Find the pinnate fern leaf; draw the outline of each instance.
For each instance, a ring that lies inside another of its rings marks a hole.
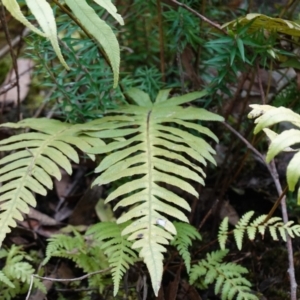
[[[191,226],[190,224],[179,222],[175,222],[173,223],[176,229],[177,233],[175,237],[171,242],[171,245],[175,246],[179,252],[183,259],[188,273],[190,272],[191,256],[189,249],[189,248],[192,244],[192,240],[196,239],[201,240],[201,236],[195,227]]]
[[[296,236],[300,236],[300,225],[294,225],[294,221],[290,221],[284,224],[281,217],[273,217],[266,221],[267,215],[262,215],[254,219],[250,224],[250,218],[254,215],[254,211],[249,211],[244,215],[236,225],[234,230],[233,230],[236,243],[239,250],[241,250],[244,236],[246,232],[250,240],[254,240],[258,232],[263,236],[268,228],[273,240],[278,240],[280,236],[286,242],[286,234],[293,238]],[[228,218],[224,218],[220,227],[218,237],[219,242],[221,249],[225,250],[225,245],[229,232],[225,229],[228,228]]]
[[[0,181],[2,185],[0,188],[0,246],[7,233],[10,232],[10,227],[16,227],[16,220],[23,220],[23,213],[28,213],[30,206],[36,206],[36,201],[33,193],[37,193],[45,196],[47,192],[46,188],[53,189],[52,176],[59,180],[61,179],[60,168],[64,169],[67,173],[72,174],[72,168],[69,160],[78,163],[79,159],[78,155],[73,146],[75,146],[85,152],[92,146],[99,146],[105,144],[99,139],[81,134],[82,129],[87,126],[73,125],[54,120],[42,119],[27,119],[16,124],[12,123],[1,124],[1,127],[38,129],[40,132],[25,132],[0,141],[0,151],[16,151],[3,157],[0,161]],[[90,158],[95,158],[92,154]]]
[[[221,299],[223,300],[236,298],[242,300],[257,300],[258,298],[252,293],[250,289],[251,283],[242,275],[248,273],[247,269],[243,268],[243,267],[233,263],[226,263],[222,262],[223,258],[225,257],[229,250],[220,250],[215,252],[209,253],[207,254],[206,259],[201,260],[198,264],[193,266],[190,273],[190,283],[193,284],[200,279],[203,279],[205,284],[207,285],[215,282],[215,294],[221,294]]]
[[[182,210],[191,211],[188,203],[181,197],[166,188],[161,184],[176,186],[198,198],[198,194],[189,181],[194,181],[204,184],[205,173],[197,163],[190,162],[193,160],[206,166],[206,160],[215,163],[213,156],[215,150],[199,135],[203,134],[217,141],[217,137],[206,127],[191,121],[196,120],[222,121],[222,118],[204,109],[190,107],[185,108],[178,105],[206,95],[202,92],[198,92],[168,99],[169,91],[159,94],[159,102],[152,103],[148,94],[134,88],[128,92],[128,96],[138,105],[128,105],[115,111],[114,119],[107,119],[106,125],[108,135],[120,137],[103,147],[94,147],[90,153],[96,154],[109,153],[101,162],[95,171],[102,172],[93,184],[107,184],[125,177],[133,177],[131,181],[121,185],[108,196],[106,203],[117,198],[121,199],[114,208],[132,206],[129,210],[116,221],[120,224],[133,219],[132,223],[124,229],[122,234],[129,235],[128,239],[134,241],[132,249],[140,249],[139,254],[146,264],[150,274],[154,291],[157,296],[160,287],[163,269],[163,254],[166,250],[166,246],[176,233],[176,228],[166,216],[173,217],[187,223],[189,221]]]
[[[101,244],[100,248],[104,250],[104,254],[108,256],[109,266],[113,268],[111,269],[114,285],[114,295],[115,297],[119,289],[120,282],[124,274],[129,268],[129,266],[133,264],[137,257],[137,254],[131,249],[132,245],[132,242],[127,240],[128,236],[122,234],[123,229],[128,225],[128,223],[120,224],[120,225],[113,222],[101,222],[91,227],[87,232],[87,234],[94,234],[94,238],[99,241],[105,241]]]

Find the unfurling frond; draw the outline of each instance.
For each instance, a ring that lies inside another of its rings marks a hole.
[[[193,266],[190,273],[190,283],[193,284],[198,280],[202,280],[205,285],[215,283],[215,294],[221,294],[222,300],[231,299],[235,297],[239,300],[258,300],[257,296],[252,293],[250,288],[251,284],[247,279],[242,275],[248,273],[247,269],[236,264],[232,263],[226,263],[222,262],[223,258],[225,257],[229,250],[220,250],[218,251],[207,254],[206,259],[201,260],[198,264]]]
[[[106,203],[118,198],[120,200],[114,209],[121,207],[131,207],[116,222],[120,224],[132,220],[134,221],[124,229],[122,234],[129,235],[128,239],[134,241],[132,248],[139,249],[139,254],[146,264],[150,274],[154,291],[157,296],[160,287],[163,270],[163,253],[170,241],[176,233],[176,229],[167,216],[186,222],[189,222],[183,211],[191,211],[185,199],[166,188],[166,185],[176,186],[196,197],[199,195],[189,181],[194,181],[204,184],[205,173],[198,163],[205,165],[207,160],[215,164],[213,156],[215,152],[201,135],[205,135],[217,141],[217,137],[207,128],[194,121],[221,121],[222,118],[204,109],[190,107],[181,107],[180,105],[203,96],[206,92],[197,92],[186,95],[167,99],[170,91],[160,92],[155,103],[151,101],[149,95],[137,89],[132,89],[126,94],[138,105],[129,105],[114,111],[114,117],[104,117],[106,129],[99,137],[112,137],[116,139],[103,147],[94,147],[90,152],[94,154],[110,153],[101,162],[95,171],[102,174],[92,183],[101,185],[110,183],[124,177],[133,177],[131,181],[121,185],[108,196]]]
[[[120,282],[124,274],[129,268],[129,266],[133,264],[137,257],[137,254],[131,249],[132,245],[132,242],[127,240],[128,236],[121,234],[123,230],[129,223],[117,224],[113,222],[101,222],[91,227],[87,232],[88,235],[93,234],[95,239],[101,242],[105,242],[100,244],[100,248],[104,250],[104,254],[108,257],[109,266],[113,268],[111,269],[114,285],[114,295],[115,297],[119,289]]]
[[[1,125],[2,127],[19,128],[31,128],[40,132],[28,132],[13,136],[0,142],[0,151],[12,151],[11,154],[4,156],[0,161],[0,183],[2,183],[0,190],[0,246],[7,233],[10,232],[10,227],[16,227],[16,220],[23,220],[23,214],[29,212],[29,205],[36,206],[36,201],[33,193],[37,193],[45,196],[47,192],[46,188],[53,189],[52,176],[59,180],[61,179],[61,173],[59,168],[63,168],[68,174],[72,174],[72,169],[70,160],[79,163],[79,158],[74,146],[85,152],[92,146],[99,146],[105,144],[99,139],[86,136],[81,134],[82,129],[87,125],[72,125],[54,120],[42,119],[27,119],[16,124],[8,123]]]
[[[179,252],[183,259],[188,273],[190,272],[191,256],[189,249],[189,248],[192,244],[192,240],[196,239],[201,240],[201,236],[195,227],[194,227],[187,223],[179,222],[174,222],[174,225],[176,229],[177,233],[173,240],[171,241],[171,245],[175,246]]]
[[[234,236],[238,249],[241,250],[243,241],[244,234],[247,234],[250,240],[254,240],[257,233],[260,233],[263,237],[267,228],[269,230],[273,240],[278,240],[280,236],[286,242],[286,234],[293,238],[296,236],[300,236],[300,225],[293,225],[294,221],[289,221],[285,225],[280,217],[273,217],[266,221],[267,215],[261,215],[255,219],[249,224],[250,220],[254,213],[254,211],[249,211],[244,215],[236,225],[234,231],[233,229]],[[228,218],[224,218],[220,227],[218,236],[219,242],[221,249],[225,249],[225,244],[228,236],[228,232],[226,228],[228,228]]]

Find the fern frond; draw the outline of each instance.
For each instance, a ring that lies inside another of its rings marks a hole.
[[[12,299],[8,297],[14,297],[18,294],[24,292],[21,288],[21,284],[26,288],[25,291],[29,286],[31,280],[31,276],[35,273],[35,271],[31,264],[26,261],[31,259],[20,247],[14,245],[8,250],[1,249],[1,258],[5,260],[4,266],[0,272],[0,292],[0,297],[6,299]],[[34,287],[37,288],[46,293],[46,288],[39,279],[35,278],[34,283]],[[1,284],[2,283],[6,285]]]
[[[237,246],[240,251],[241,249],[244,235],[246,232],[250,240],[254,240],[257,232],[264,236],[266,229],[269,229],[271,236],[274,240],[278,240],[278,232],[282,238],[285,242],[287,233],[292,239],[296,236],[300,236],[300,225],[294,225],[294,221],[290,221],[284,224],[281,217],[271,217],[268,221],[264,223],[268,215],[261,215],[255,219],[249,224],[250,220],[254,213],[254,211],[249,211],[244,215],[236,225],[234,231],[234,235]],[[229,233],[225,230],[228,228],[228,218],[224,218],[220,227],[218,236],[219,242],[221,249],[225,249],[225,244]]]
[[[178,97],[167,99],[168,91],[158,96],[159,102],[155,103],[151,102],[149,95],[137,89],[131,89],[127,94],[137,105],[129,105],[114,111],[115,115],[113,120],[104,118],[107,128],[107,134],[112,137],[117,136],[122,138],[100,148],[94,147],[90,152],[94,154],[111,153],[101,161],[95,172],[103,172],[93,184],[104,185],[124,177],[138,176],[137,178],[121,185],[107,197],[106,203],[120,197],[121,201],[113,208],[132,206],[129,210],[117,220],[118,224],[134,219],[132,223],[125,228],[122,234],[129,235],[129,240],[135,240],[132,249],[140,249],[140,255],[144,260],[150,273],[153,288],[156,296],[160,287],[163,269],[163,257],[162,253],[166,251],[166,246],[176,233],[176,229],[172,223],[165,215],[187,222],[189,221],[182,210],[190,211],[187,201],[161,185],[161,183],[176,186],[196,197],[199,195],[189,181],[196,181],[204,184],[205,174],[201,168],[190,160],[194,160],[206,166],[206,160],[215,163],[213,156],[215,152],[209,144],[197,134],[204,134],[216,140],[218,139],[209,129],[189,121],[196,120],[222,121],[221,117],[202,109],[191,107],[184,108],[178,105],[203,96],[204,92],[198,92]],[[186,131],[192,129],[197,135]],[[128,121],[124,120],[124,116],[131,118]],[[133,128],[135,133],[128,131]]]
[[[184,261],[188,274],[190,271],[191,256],[188,248],[192,245],[192,240],[196,239],[201,240],[201,236],[195,227],[191,226],[190,224],[179,222],[175,222],[173,223],[176,229],[177,233],[174,239],[171,241],[171,245],[175,246],[182,257]]]
[[[48,240],[49,242],[47,246],[46,252],[46,256],[43,262],[43,266],[48,262],[51,257],[61,257],[69,259],[75,262],[76,266],[84,270],[84,272],[89,273],[101,270],[107,268],[108,266],[107,260],[99,244],[95,243],[91,243],[82,235],[74,229],[73,232],[74,236],[70,236],[62,234],[54,235]],[[103,279],[104,274],[96,274],[89,278],[90,287],[98,287],[101,292],[105,286]]]
[[[114,295],[115,297],[119,289],[120,282],[123,275],[129,267],[129,266],[133,264],[137,257],[136,253],[131,249],[132,245],[132,242],[127,240],[128,236],[124,235],[122,237],[122,232],[125,227],[128,226],[128,222],[120,225],[113,222],[101,222],[91,227],[87,232],[87,234],[94,234],[94,238],[99,241],[104,241],[100,247],[108,257],[109,266],[113,268],[111,269],[114,285]]]
[[[16,151],[3,157],[0,161],[0,181],[2,185],[0,188],[0,247],[7,233],[10,232],[10,227],[16,227],[16,220],[23,220],[22,213],[28,213],[30,206],[36,206],[36,201],[33,193],[37,193],[43,195],[47,194],[46,188],[52,189],[53,185],[51,175],[60,181],[61,177],[60,168],[64,169],[68,174],[72,174],[72,168],[70,160],[79,163],[79,157],[73,146],[75,146],[85,152],[92,146],[99,146],[105,144],[100,139],[80,134],[88,125],[73,125],[54,120],[44,119],[27,119],[16,124],[8,123],[0,125],[1,127],[20,128],[30,128],[40,131],[36,132],[22,133],[0,141],[0,151]],[[95,158],[92,154],[90,158]]]
[[[75,235],[76,236],[69,236],[64,234],[60,234],[54,235],[48,239],[48,243],[46,251],[46,256],[42,264],[45,265],[49,261],[51,257],[55,256],[68,258],[73,260],[75,256],[75,262],[79,252],[82,251],[85,247],[85,242],[83,236],[82,236],[74,231]]]
[[[248,273],[247,269],[233,263],[226,263],[222,262],[223,258],[225,257],[229,250],[220,250],[215,252],[209,253],[207,254],[206,259],[202,260],[196,265],[193,266],[190,273],[190,283],[193,284],[199,279],[203,279],[205,284],[207,285],[215,282],[215,294],[221,294],[222,300],[231,299],[236,298],[242,300],[258,300],[258,298],[252,293],[250,289],[251,283],[242,275]]]

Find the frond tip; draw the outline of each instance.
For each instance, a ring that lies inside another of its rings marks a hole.
[[[175,218],[183,222],[189,222],[183,210],[190,211],[190,207],[184,198],[180,197],[166,186],[175,186],[196,197],[199,195],[190,182],[194,181],[204,184],[205,173],[200,165],[191,161],[195,161],[205,166],[207,161],[216,164],[212,155],[216,153],[203,137],[203,135],[218,141],[217,137],[207,128],[193,121],[223,121],[222,117],[205,110],[189,106],[185,108],[180,105],[198,98],[204,96],[207,92],[196,92],[178,97],[168,98],[170,90],[160,92],[154,104],[148,95],[139,89],[132,89],[126,94],[138,105],[128,105],[112,112],[116,115],[104,117],[106,129],[106,136],[119,137],[103,147],[93,148],[90,153],[96,154],[109,153],[95,170],[102,173],[93,184],[107,184],[125,177],[136,177],[130,181],[121,185],[108,196],[106,203],[117,198],[121,199],[114,208],[132,206],[116,222],[120,224],[132,220],[134,221],[124,229],[122,235],[129,235],[128,240],[133,241],[132,249],[139,249],[139,254],[144,260],[150,273],[153,288],[156,296],[160,287],[163,270],[163,254],[166,250],[165,245],[168,245],[176,233],[176,228],[168,217]]]

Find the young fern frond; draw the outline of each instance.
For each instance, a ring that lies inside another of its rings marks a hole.
[[[263,222],[265,221],[268,215],[261,215],[255,219],[249,224],[250,220],[254,213],[254,211],[249,211],[244,215],[236,225],[234,231],[233,229],[234,237],[238,248],[240,251],[242,247],[243,239],[246,232],[250,240],[254,240],[257,233],[260,233],[263,237],[267,228],[269,230],[273,240],[278,240],[278,233],[285,242],[286,240],[286,233],[291,237],[300,236],[300,225],[293,225],[295,221],[290,221],[284,224],[281,217],[274,217],[270,218],[267,222]],[[218,238],[221,249],[225,250],[225,246],[229,232],[228,231],[228,217],[223,219],[219,231]]]
[[[76,263],[77,255],[80,250],[85,248],[85,242],[83,236],[78,233],[75,231],[73,236],[66,235],[64,234],[60,234],[54,235],[48,239],[48,243],[46,251],[46,256],[44,260],[43,261],[43,265],[45,265],[50,259],[50,258],[54,256],[59,257],[63,257],[68,258],[75,261]]]
[[[21,248],[14,245],[8,250],[0,249],[0,255],[1,259],[5,259],[4,265],[1,272],[0,270],[0,299],[11,299],[15,297],[19,294],[26,293],[31,281],[31,276],[36,272],[30,263],[27,262],[31,260],[28,254],[21,250]],[[34,278],[33,283],[35,288],[37,288],[46,293],[46,288],[38,278]]]
[[[96,242],[91,243],[87,240],[85,240],[84,236],[79,233],[75,230],[73,230],[74,236],[70,236],[62,234],[55,235],[50,238],[47,247],[46,252],[46,256],[43,262],[43,266],[48,262],[51,257],[60,257],[69,259],[75,262],[78,267],[83,269],[85,273],[89,273],[101,270],[108,268],[107,260],[103,252],[100,247],[100,244]],[[104,274],[96,274],[89,278],[89,287],[98,287],[101,293],[105,286],[103,279]]]
[[[114,111],[115,117],[113,121],[107,120],[107,135],[120,138],[103,147],[94,147],[90,152],[94,154],[110,153],[101,162],[95,171],[103,173],[92,183],[101,185],[110,183],[124,177],[135,176],[135,179],[120,186],[110,194],[106,200],[107,203],[117,198],[122,198],[114,208],[131,206],[116,222],[120,224],[133,219],[135,220],[123,230],[122,234],[129,235],[129,240],[135,240],[132,246],[133,249],[140,249],[139,254],[146,264],[150,274],[154,291],[157,296],[160,287],[163,270],[163,254],[166,250],[164,245],[168,245],[176,233],[176,229],[172,223],[165,215],[187,222],[189,221],[182,210],[191,211],[186,200],[161,185],[162,183],[178,187],[198,198],[198,193],[188,181],[192,180],[204,184],[203,178],[205,174],[201,167],[190,161],[192,159],[206,165],[206,160],[215,163],[213,156],[214,150],[204,139],[198,136],[199,133],[210,137],[217,141],[217,137],[207,128],[189,121],[198,120],[222,121],[222,118],[204,109],[190,107],[184,108],[179,105],[203,96],[206,92],[197,92],[186,95],[168,99],[170,90],[161,91],[158,95],[154,104],[150,99],[149,95],[137,89],[131,89],[127,94],[138,105],[129,105]],[[197,135],[187,132],[187,130],[196,131]],[[123,120],[126,115],[129,121]],[[185,157],[190,156],[190,160]]]
[[[131,249],[133,242],[127,240],[128,236],[126,235],[122,235],[122,232],[125,227],[129,225],[128,223],[120,224],[120,225],[113,222],[102,222],[93,226],[87,231],[87,235],[92,234],[94,235],[93,238],[100,242],[102,242],[100,248],[104,250],[104,254],[108,257],[109,266],[113,268],[111,269],[114,285],[114,295],[115,297],[119,289],[120,282],[124,274],[134,262],[137,258],[137,254]]]
[[[171,242],[171,245],[176,247],[176,248],[180,254],[183,259],[188,273],[190,272],[191,256],[189,249],[189,248],[192,244],[192,240],[196,239],[201,240],[201,236],[195,227],[194,227],[187,223],[179,222],[175,222],[173,223],[176,229],[177,233],[175,237]]]
[[[0,188],[0,201],[1,205],[0,220],[0,247],[7,233],[10,232],[10,227],[16,227],[16,220],[23,220],[23,213],[28,213],[29,209],[29,205],[36,206],[36,201],[33,193],[37,193],[45,196],[47,192],[46,188],[53,189],[52,176],[59,180],[61,179],[61,173],[59,167],[63,168],[68,174],[72,174],[72,168],[69,159],[77,163],[79,162],[79,157],[73,146],[75,146],[85,152],[92,146],[99,146],[105,144],[99,139],[81,134],[82,130],[88,128],[88,125],[73,125],[54,120],[44,119],[27,119],[16,124],[8,123],[0,125],[1,127],[20,128],[31,128],[40,132],[27,132],[16,135],[4,140],[0,141],[0,151],[15,151],[10,154],[3,157],[0,161],[0,181],[2,185]],[[91,154],[90,158],[95,158]]]
[[[215,294],[221,294],[221,300],[232,299],[235,297],[239,300],[258,300],[257,296],[252,293],[250,289],[251,283],[247,279],[242,276],[249,272],[243,267],[233,263],[226,263],[222,262],[223,258],[225,257],[229,250],[221,250],[214,252],[207,254],[206,259],[201,260],[197,265],[192,266],[190,274],[190,283],[193,284],[201,278],[206,286],[215,282]]]
[[[288,186],[290,191],[294,191],[297,183],[300,177],[300,168],[298,167],[300,163],[300,149],[292,149],[291,146],[299,144],[300,140],[300,115],[287,108],[281,107],[274,107],[267,105],[249,105],[252,109],[248,116],[250,118],[256,118],[255,123],[257,124],[254,130],[255,135],[263,129],[271,141],[266,157],[266,161],[269,162],[279,153],[285,151],[293,151],[295,154],[288,164],[286,174]],[[284,130],[282,133],[278,134],[266,127],[268,127],[281,122],[290,122],[295,128]],[[299,187],[297,197],[298,201],[298,205],[300,205],[300,189]]]

